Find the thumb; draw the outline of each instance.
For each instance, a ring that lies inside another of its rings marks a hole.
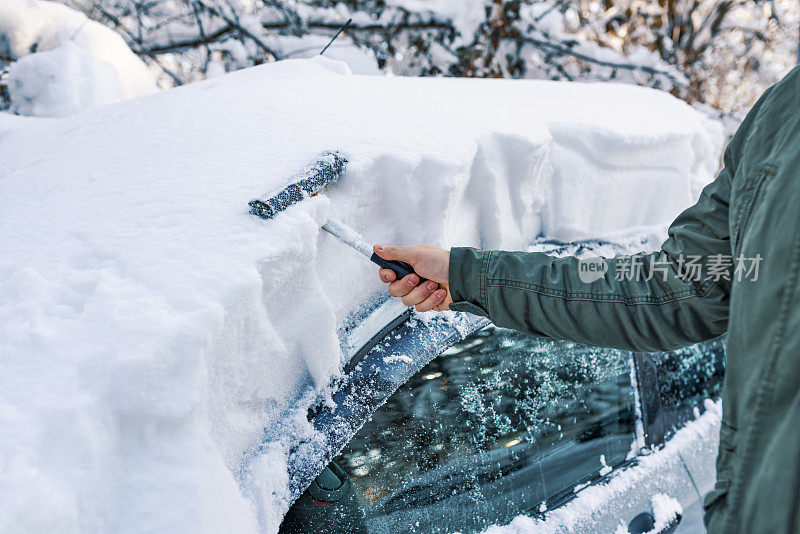
[[[403,261],[407,263],[413,264],[415,255],[413,252],[413,247],[393,246],[374,245],[373,248],[374,252],[383,259],[388,260]]]

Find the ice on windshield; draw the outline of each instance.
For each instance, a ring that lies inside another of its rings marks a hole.
[[[624,461],[634,439],[633,402],[628,353],[524,336],[510,330],[489,326],[444,352],[393,395],[353,439],[335,461],[348,472],[364,508],[369,532],[382,532],[416,522],[420,531],[464,530],[470,523],[474,531],[571,494],[575,486],[599,477],[601,472]]]
[[[704,399],[720,397],[724,373],[725,337],[713,341],[684,348],[670,352],[650,354],[657,369],[658,388],[664,418],[676,427],[665,429],[670,433],[699,415]]]

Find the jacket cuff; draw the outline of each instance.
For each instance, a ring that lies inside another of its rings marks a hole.
[[[486,273],[491,252],[467,247],[453,247],[450,251],[448,279],[451,296],[453,303],[448,307],[454,311],[461,311],[488,317],[488,303],[486,297]]]

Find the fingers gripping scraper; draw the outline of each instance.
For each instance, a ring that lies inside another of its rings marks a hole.
[[[292,181],[289,185],[276,194],[249,201],[250,213],[267,220],[272,218],[278,213],[306,198],[316,195],[328,185],[337,181],[344,172],[348,160],[338,152],[325,152],[313,163],[304,168]],[[356,232],[347,226],[337,221],[329,219],[321,228],[369,258],[372,262],[383,268],[392,270],[396,275],[398,280],[403,277],[414,272],[411,266],[403,262],[386,260],[373,253],[372,248],[360,238]]]

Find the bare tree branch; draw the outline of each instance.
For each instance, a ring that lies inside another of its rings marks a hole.
[[[351,24],[348,28],[347,32],[394,32],[406,30],[443,30],[451,32],[456,32],[451,22],[435,20],[428,21],[406,22],[399,22],[395,24],[383,24],[379,23],[359,24]],[[332,30],[338,30],[345,22],[315,21],[309,21],[304,25],[309,29]],[[264,22],[261,26],[266,29],[283,29],[287,28],[287,24],[283,22]]]
[[[160,69],[172,79],[176,86],[180,86],[184,84],[184,83],[180,76],[179,76],[164,66],[156,55],[152,54],[144,53],[143,55],[147,58],[153,63],[157,65]]]
[[[719,101],[721,94],[741,91],[729,75],[735,68],[738,80],[754,80],[775,70],[762,68],[765,61],[775,62],[775,43],[790,41],[792,59],[797,45],[797,15],[789,0],[606,0],[483,0],[485,19],[466,27],[423,7],[405,8],[380,0],[263,0],[243,3],[232,0],[61,0],[69,3],[86,2],[81,11],[118,29],[135,53],[164,70],[163,80],[184,83],[203,77],[213,51],[220,50],[227,71],[302,53],[308,43],[293,43],[285,55],[278,48],[289,43],[282,37],[332,36],[350,16],[356,21],[347,30],[348,42],[374,56],[378,67],[409,75],[447,75],[481,77],[546,77],[565,80],[616,79],[662,88],[689,101]],[[176,72],[170,72],[164,65],[180,65]],[[618,58],[606,54],[604,49],[613,50]],[[650,55],[647,60],[625,59]]]
[[[252,33],[238,22],[218,9],[205,3],[203,0],[193,0],[200,6],[210,13],[219,17],[225,21],[230,26],[234,28],[243,35],[247,37],[273,59],[279,59],[278,54],[268,46],[257,36]]]
[[[154,55],[169,53],[173,53],[188,49],[196,48],[196,47],[213,43],[228,35],[237,28],[233,26],[227,25],[214,32],[194,39],[190,39],[162,44],[158,44],[143,48],[137,48],[136,52],[141,54]]]
[[[649,66],[632,63],[619,63],[602,60],[577,52],[566,46],[526,36],[521,36],[520,39],[525,42],[536,46],[553,50],[565,55],[569,55],[583,61],[601,66],[608,67],[617,70],[639,71],[656,76],[662,76],[668,79],[676,86],[686,86],[686,82],[679,79],[669,72],[654,68]]]

